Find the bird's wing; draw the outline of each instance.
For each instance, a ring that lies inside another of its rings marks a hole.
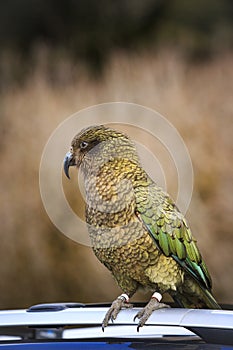
[[[211,278],[208,272],[206,265],[202,259],[195,240],[192,236],[191,231],[184,217],[179,211],[169,196],[163,192],[160,188],[153,184],[151,185],[138,188],[135,192],[136,200],[136,214],[143,223],[152,238],[155,242],[157,246],[165,256],[170,256],[180,264],[194,279],[207,289],[211,290]]]

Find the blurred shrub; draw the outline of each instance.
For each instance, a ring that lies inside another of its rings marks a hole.
[[[74,59],[78,57],[89,63],[89,67],[98,72],[102,68],[105,61],[112,49],[121,48],[133,50],[137,50],[142,47],[158,48],[162,46],[177,46],[191,56],[202,58],[214,52],[232,48],[233,40],[233,4],[231,0],[208,0],[202,1],[166,0],[120,0],[116,1],[112,0],[80,0],[2,0],[0,4],[0,43],[1,51],[7,49],[16,50],[27,56],[31,54],[35,46],[44,45],[62,52],[68,52]]]
[[[29,53],[35,45],[43,43],[55,49],[66,50],[74,57],[82,57],[98,68],[102,63],[111,48],[119,46],[130,45],[131,40],[137,42],[137,36],[140,36],[147,21],[148,16],[155,16],[163,5],[163,1],[146,0],[142,2],[138,0],[130,1],[103,1],[87,0],[83,1],[69,0],[65,1],[43,0],[11,0],[0,2],[0,42],[2,46],[12,49],[16,49],[24,53]]]

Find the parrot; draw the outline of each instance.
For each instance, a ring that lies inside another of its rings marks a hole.
[[[155,183],[142,167],[136,147],[133,141],[124,133],[103,125],[96,125],[83,128],[72,140],[70,149],[65,156],[63,166],[65,175],[70,179],[69,168],[74,165],[82,173],[85,191],[85,218],[92,248],[97,258],[112,274],[123,293],[113,301],[103,320],[102,327],[103,331],[110,321],[114,321],[122,308],[132,307],[128,300],[139,290],[153,293],[148,303],[135,315],[134,322],[137,318],[137,331],[145,324],[153,311],[171,306],[161,302],[164,293],[168,293],[181,308],[198,308],[221,309],[211,292],[212,284],[210,274],[199,250],[195,239],[185,218],[169,195]]]

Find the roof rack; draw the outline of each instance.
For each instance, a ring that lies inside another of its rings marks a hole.
[[[51,304],[41,304],[32,306],[26,310],[20,310],[0,311],[0,335],[13,335],[22,337],[24,339],[39,339],[42,329],[45,337],[61,338],[63,330],[67,327],[99,327],[98,333],[100,337],[104,338],[107,334],[102,333],[101,326],[102,321],[108,309],[106,306],[101,306],[94,304],[70,303],[55,303]],[[205,341],[220,344],[233,345],[233,311],[227,310],[186,309],[182,308],[168,308],[155,311],[150,317],[146,324],[142,329],[147,326],[156,327],[180,327],[188,330],[200,337]],[[136,335],[136,323],[132,321],[140,308],[136,307],[135,308],[122,310],[114,323],[114,327],[125,326],[134,326]]]

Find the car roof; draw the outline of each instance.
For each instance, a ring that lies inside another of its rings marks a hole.
[[[220,344],[233,344],[233,311],[229,310],[183,309],[185,308],[166,308],[157,310],[152,314],[144,327],[143,326],[137,334],[137,322],[132,321],[136,314],[140,309],[139,307],[121,310],[116,320],[107,327],[103,333],[101,327],[102,321],[109,307],[104,306],[75,303],[57,303],[53,304],[42,304],[36,305],[24,310],[12,310],[0,311],[0,335],[4,336],[13,335],[27,338],[29,333],[43,330],[44,337],[60,337],[62,332],[62,338],[85,338],[117,337],[131,337],[135,338],[146,337],[154,337],[168,334],[173,335],[197,336],[205,341]],[[69,327],[77,327],[74,329],[66,329]]]

